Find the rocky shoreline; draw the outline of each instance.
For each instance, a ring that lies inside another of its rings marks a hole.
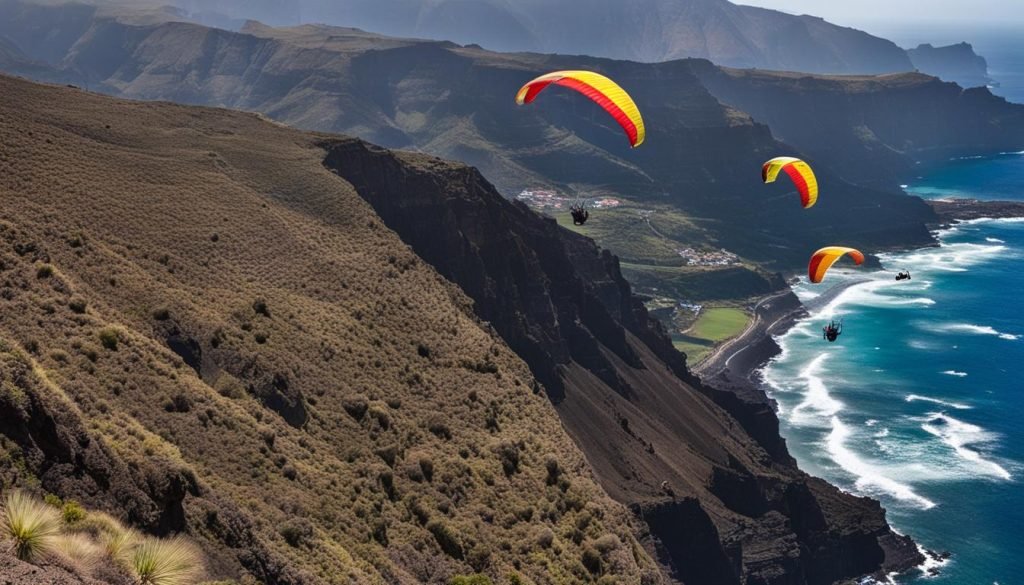
[[[944,199],[927,201],[940,219],[943,226],[959,221],[965,221],[981,219],[995,219],[1018,218],[1024,217],[1024,202],[1016,201],[987,201],[975,199],[956,199]]]
[[[762,368],[781,351],[774,337],[784,334],[799,321],[825,306],[849,288],[866,280],[854,280],[834,287],[808,303],[803,303],[789,290],[762,298],[753,305],[754,323],[739,336],[721,346],[695,369],[694,373],[706,387],[733,394],[741,401],[775,411],[776,405],[765,391],[760,374]],[[928,550],[915,544],[909,536],[893,534],[879,541],[885,551],[885,560],[880,570],[868,577],[877,582],[890,582],[889,575],[903,573],[917,569],[930,576],[937,575],[952,553]],[[947,199],[928,201],[939,220],[935,227],[947,226],[958,222],[990,218],[999,219],[1024,217],[1024,202],[1006,201],[984,201],[973,199]],[[779,435],[778,420],[771,416],[762,416],[754,428],[763,427],[763,433],[753,433],[760,439]],[[762,444],[775,455],[789,457],[783,437],[774,443]]]

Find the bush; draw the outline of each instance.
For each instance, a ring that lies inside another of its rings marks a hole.
[[[551,547],[554,541],[555,536],[553,532],[550,528],[544,527],[540,532],[537,537],[537,543],[542,549],[546,549]]]
[[[314,532],[311,523],[304,519],[297,519],[286,522],[280,529],[279,532],[289,546],[296,547],[304,546],[312,540]]]
[[[253,302],[252,307],[255,313],[268,317],[270,317],[270,313],[265,299],[261,298],[258,298]]]
[[[67,500],[61,507],[61,512],[64,522],[69,525],[75,524],[83,520],[86,516],[86,511],[77,501],[71,500]]]
[[[78,298],[72,299],[69,303],[69,307],[74,313],[78,314],[82,314],[86,312],[87,306],[87,302],[83,299]]]
[[[150,538],[143,540],[129,555],[129,566],[139,585],[193,585],[197,580],[201,571],[201,556],[197,549],[183,538],[176,537],[168,540],[161,540]]]
[[[581,561],[584,567],[592,574],[598,574],[601,572],[602,562],[601,556],[595,549],[588,547],[583,550]]]
[[[481,574],[476,574],[474,575],[459,575],[455,576],[450,580],[449,585],[493,585],[492,581],[488,576]]]
[[[352,396],[346,397],[342,400],[342,407],[351,417],[357,421],[362,421],[369,407],[368,401],[363,396]]]
[[[110,327],[102,329],[99,333],[99,338],[104,348],[112,351],[116,351],[118,347],[119,337],[119,331],[115,328]]]
[[[520,459],[520,455],[518,447],[514,444],[509,442],[503,442],[494,448],[494,452],[498,457],[501,463],[504,472],[508,477],[519,471]]]
[[[56,509],[19,491],[13,491],[6,497],[0,519],[0,526],[6,539],[13,543],[13,552],[20,560],[33,561],[53,551],[56,538],[59,534],[61,523],[60,514]]]
[[[42,279],[51,277],[54,273],[54,267],[48,264],[43,264],[38,267],[37,272],[37,278]]]
[[[426,528],[434,537],[442,551],[449,556],[458,560],[462,560],[464,556],[463,548],[455,532],[446,524],[439,520],[432,520],[427,524]]]

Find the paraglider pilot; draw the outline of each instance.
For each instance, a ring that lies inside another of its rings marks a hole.
[[[835,342],[840,334],[842,333],[842,322],[837,324],[834,320],[829,323],[829,325],[823,328],[823,338],[830,342]]]
[[[589,212],[580,204],[575,204],[570,207],[570,211],[572,216],[574,225],[580,226],[584,225],[589,218]]]

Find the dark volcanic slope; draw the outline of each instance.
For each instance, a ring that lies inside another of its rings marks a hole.
[[[636,544],[630,514],[607,496],[523,361],[473,315],[470,299],[407,248],[348,184],[323,167],[321,139],[246,114],[157,103],[134,103],[0,76],[0,425],[0,485],[45,490],[115,514],[157,535],[183,530],[202,544],[214,579],[250,574],[265,584],[447,583],[452,575],[485,572],[498,582],[515,573],[534,583],[589,582],[604,573],[617,582],[637,584],[657,568]]]
[[[779,269],[797,268],[822,241],[838,241],[871,249],[931,242],[924,224],[935,219],[926,205],[898,192],[859,188],[840,179],[824,147],[818,171],[827,192],[811,215],[792,203],[791,187],[783,182],[765,188],[757,171],[768,157],[797,151],[773,139],[770,128],[719,102],[694,73],[712,66],[702,61],[678,61],[651,65],[577,57],[499,54],[437,42],[417,42],[375,37],[345,29],[307,27],[279,30],[251,24],[243,35],[180,22],[138,27],[89,14],[66,14],[59,8],[24,7],[13,0],[0,0],[15,17],[0,24],[0,31],[29,55],[44,58],[38,34],[25,34],[62,18],[73,21],[50,32],[67,41],[63,55],[50,61],[60,79],[123,96],[225,106],[258,111],[295,126],[350,132],[385,146],[421,150],[477,166],[505,195],[544,185],[587,194],[611,193],[631,199],[673,204],[687,213],[714,243]],[[516,107],[512,97],[522,83],[540,72],[562,68],[587,68],[606,72],[627,87],[641,105],[650,131],[646,145],[629,150],[618,128],[586,98],[554,89],[531,107]],[[958,116],[970,117],[973,103],[955,103],[918,123],[933,125]],[[985,128],[980,137],[1021,136],[1022,124]],[[841,111],[844,135],[856,131],[858,110]],[[856,151],[883,168],[891,153],[861,149]],[[981,111],[978,116],[1003,117],[1009,105],[990,104],[997,112]],[[886,102],[890,89],[883,85],[872,98]],[[873,209],[872,215],[849,213],[851,209]],[[802,155],[817,163],[815,149]]]
[[[673,577],[687,583],[766,583],[771,582],[826,583],[874,570],[883,563],[896,566],[917,554],[889,533],[877,503],[844,495],[825,483],[808,479],[794,467],[779,436],[773,411],[762,401],[747,402],[732,394],[698,387],[662,330],[630,293],[614,257],[519,205],[504,200],[476,171],[420,155],[388,152],[354,140],[328,142],[326,165],[350,182],[415,251],[474,298],[476,313],[490,322],[544,382],[569,432],[576,438],[605,488],[617,499],[630,505],[649,526],[655,553]],[[663,492],[661,482],[667,481],[673,494]]]

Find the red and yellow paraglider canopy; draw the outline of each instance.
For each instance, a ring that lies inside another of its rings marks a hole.
[[[762,170],[762,178],[764,183],[771,183],[775,181],[780,171],[785,171],[796,186],[804,208],[809,208],[816,203],[818,195],[818,183],[812,170],[807,163],[799,159],[791,157],[776,157],[764,163]]]
[[[594,72],[586,71],[558,71],[543,75],[529,82],[520,89],[516,97],[516,102],[520,105],[531,103],[547,86],[554,84],[573,89],[583,94],[598,104],[616,120],[625,132],[629,140],[631,147],[635,148],[644,142],[646,133],[644,123],[638,108],[627,92],[609,78]]]
[[[821,283],[827,272],[836,261],[843,256],[848,254],[854,261],[856,265],[861,265],[865,258],[863,253],[853,248],[836,246],[828,246],[820,249],[812,255],[811,259],[808,266],[808,276],[811,283]]]

